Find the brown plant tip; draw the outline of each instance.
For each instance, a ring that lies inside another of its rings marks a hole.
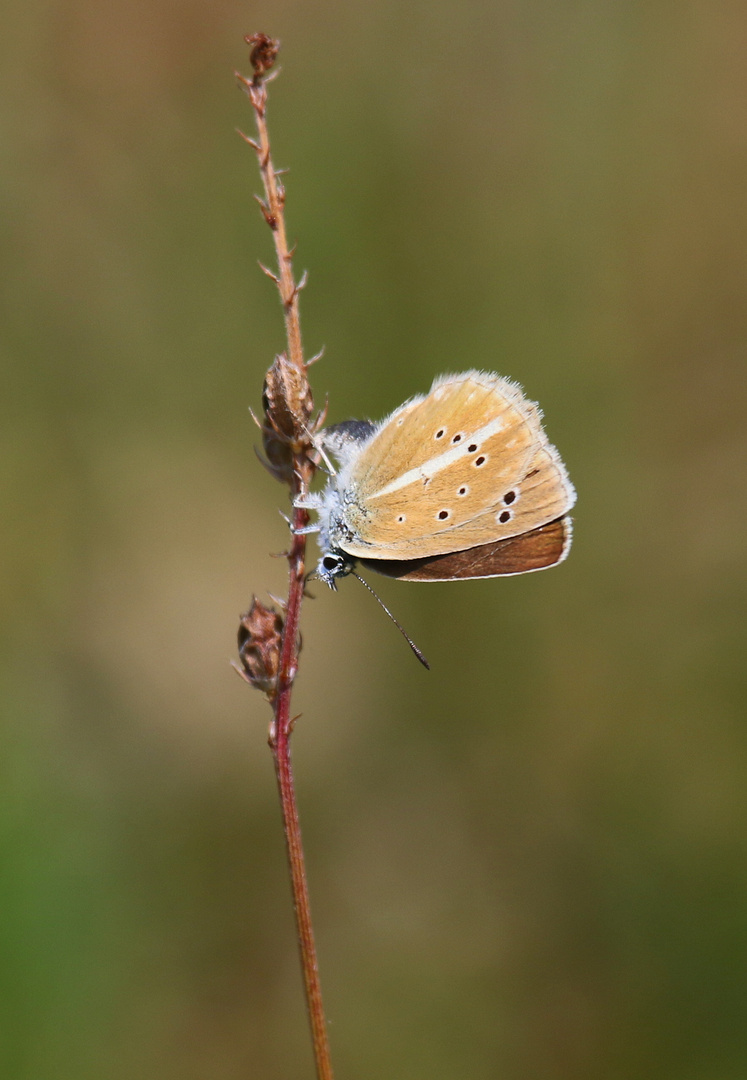
[[[278,675],[280,667],[283,624],[283,616],[274,609],[266,606],[253,596],[250,609],[242,616],[238,631],[238,647],[241,669],[237,669],[246,682],[265,693],[271,703],[275,699],[278,687]]]
[[[305,371],[292,364],[285,353],[279,353],[265,377],[263,392],[263,403],[265,418],[262,428],[264,450],[271,473],[279,480],[290,483],[301,462],[308,473],[305,479],[310,481],[314,467],[311,457],[313,450],[312,435],[317,425],[311,421],[313,409],[313,398]]]
[[[245,36],[245,42],[251,47],[250,60],[254,73],[255,80],[260,80],[274,66],[280,46],[280,42],[262,33]]]

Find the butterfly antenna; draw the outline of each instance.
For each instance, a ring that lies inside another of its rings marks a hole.
[[[399,622],[370,585],[354,571],[349,571],[373,596],[407,642],[416,657],[427,670],[430,670],[430,665],[425,656],[412,640]]]

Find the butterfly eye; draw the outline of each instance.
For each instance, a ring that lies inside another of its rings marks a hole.
[[[339,556],[331,555],[326,555],[322,560],[322,568],[328,571],[333,571],[339,567],[342,561]]]

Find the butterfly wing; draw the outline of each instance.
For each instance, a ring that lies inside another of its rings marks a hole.
[[[562,517],[572,506],[576,496],[559,455],[543,432],[539,407],[525,398],[519,386],[498,376],[473,371],[437,380],[427,396],[409,401],[384,421],[360,452],[346,481],[355,492],[355,499],[345,509],[345,537],[340,546],[353,557],[389,560],[418,559],[473,548],[527,533]]]
[[[362,565],[379,573],[402,580],[438,582],[514,575],[547,568],[557,564],[565,558],[570,547],[572,531],[570,518],[566,516],[529,532],[467,549],[423,558],[405,560],[391,559],[361,559]]]

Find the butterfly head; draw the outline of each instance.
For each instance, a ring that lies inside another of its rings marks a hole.
[[[337,579],[347,576],[354,571],[355,560],[340,550],[327,550],[321,555],[314,576],[325,583],[333,591],[337,590]]]

